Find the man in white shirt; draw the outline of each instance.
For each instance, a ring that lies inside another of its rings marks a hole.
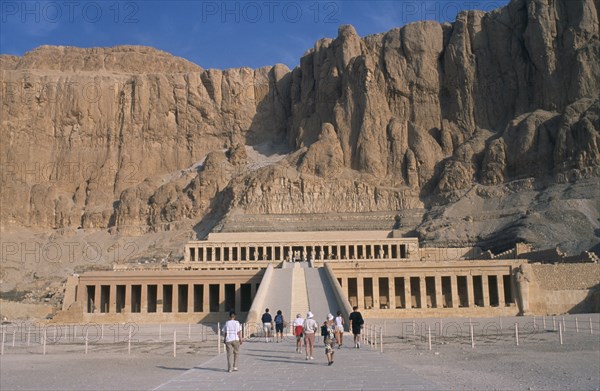
[[[237,365],[239,353],[239,346],[243,343],[242,334],[242,328],[240,324],[236,319],[236,315],[234,311],[230,311],[230,319],[225,324],[222,330],[225,336],[225,341],[227,354],[228,372],[238,371]]]

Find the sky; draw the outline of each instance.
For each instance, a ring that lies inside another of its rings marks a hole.
[[[435,20],[441,22],[452,22],[459,11],[475,9],[489,11],[508,4],[508,0],[435,0],[431,1],[385,0],[321,0],[208,1],[200,0],[151,1],[85,0],[49,1],[0,1],[0,54],[21,55],[41,45],[56,45],[86,47],[103,47],[121,45],[141,45],[150,46],[184,58],[204,68],[226,69],[247,66],[253,68],[283,63],[291,69],[298,65],[301,57],[319,38],[336,38],[339,25],[352,24],[360,36],[380,33],[419,20]]]

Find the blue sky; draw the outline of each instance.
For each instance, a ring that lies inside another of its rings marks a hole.
[[[59,45],[85,47],[110,46],[127,44],[151,46],[185,58],[205,68],[222,69],[245,66],[256,68],[281,62],[292,68],[298,64],[301,56],[319,39],[325,37],[336,38],[339,24],[352,24],[361,36],[384,32],[417,20],[453,21],[460,10],[477,9],[488,11],[505,5],[509,0],[413,1],[400,0],[392,1],[315,0],[283,1],[275,0],[253,1],[119,1],[115,0],[19,1],[0,0],[0,53],[20,55],[41,45]]]

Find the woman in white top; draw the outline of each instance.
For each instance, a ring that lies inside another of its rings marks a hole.
[[[314,345],[315,333],[319,327],[317,323],[314,319],[314,315],[309,311],[307,314],[307,318],[304,322],[304,338],[306,353],[306,360],[314,360],[313,355]]]
[[[302,353],[302,340],[304,332],[304,320],[301,315],[302,314],[297,314],[296,318],[293,323],[294,330],[294,334],[296,337],[296,352],[301,353]]]
[[[336,342],[338,346],[338,349],[340,349],[342,345],[343,340],[344,326],[344,319],[342,316],[341,311],[337,311],[337,315],[335,318],[335,330]]]

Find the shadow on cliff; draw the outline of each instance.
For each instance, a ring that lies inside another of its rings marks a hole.
[[[228,185],[214,197],[212,199],[209,206],[209,211],[193,228],[197,240],[201,240],[206,238],[210,232],[219,232],[222,227],[221,221],[230,209],[233,198],[233,191]]]

